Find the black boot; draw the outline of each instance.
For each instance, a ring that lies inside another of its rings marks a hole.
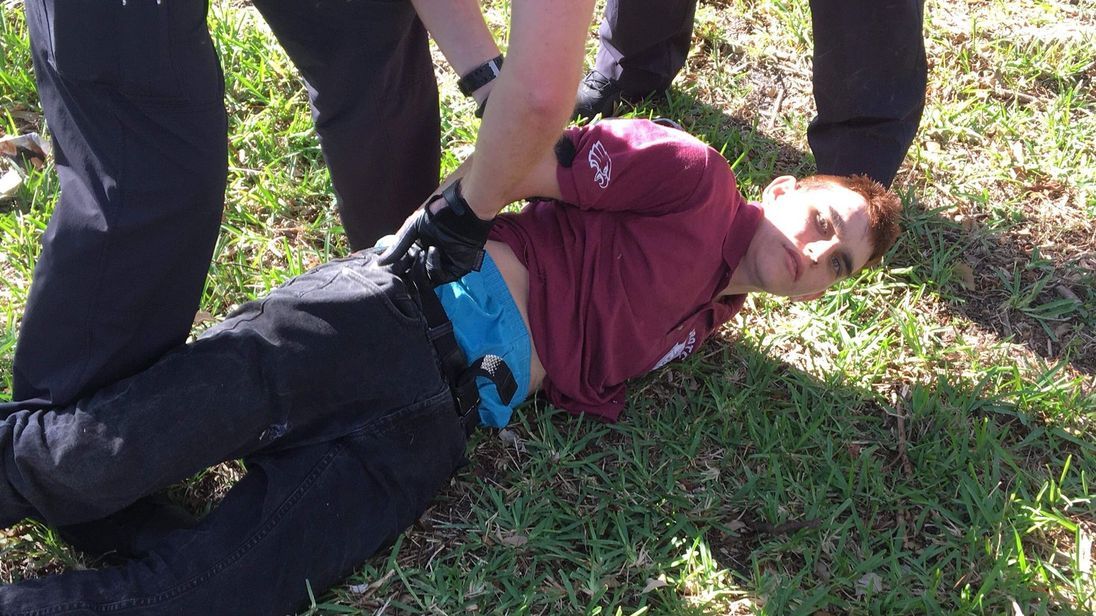
[[[585,77],[579,85],[573,119],[584,117],[590,119],[599,114],[603,117],[611,117],[615,115],[621,96],[621,89],[617,82],[603,75],[596,70],[592,70]]]

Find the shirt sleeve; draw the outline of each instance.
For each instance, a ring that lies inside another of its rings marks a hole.
[[[692,197],[704,182],[711,182],[713,174],[707,172],[709,165],[718,164],[726,166],[726,161],[714,150],[685,132],[644,120],[607,120],[588,126],[569,129],[566,134],[575,146],[576,155],[569,166],[559,165],[557,176],[565,202],[586,210],[627,211],[651,215],[660,215],[685,209],[693,203]]]

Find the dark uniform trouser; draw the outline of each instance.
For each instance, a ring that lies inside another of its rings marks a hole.
[[[40,97],[54,143],[62,194],[43,239],[14,362],[13,399],[41,406],[70,404],[82,394],[139,371],[185,340],[198,304],[220,223],[227,166],[226,125],[221,69],[206,26],[207,0],[26,0],[26,12]],[[307,81],[316,126],[332,176],[341,216],[352,246],[361,247],[392,231],[437,185],[439,160],[437,93],[424,30],[409,2],[283,1],[255,1]]]
[[[815,43],[813,85],[818,114],[808,129],[808,139],[820,173],[843,175],[863,173],[890,185],[915,135],[924,105],[927,68],[922,34],[923,0],[810,0]],[[618,81],[625,95],[640,96],[666,88],[684,65],[690,44],[696,0],[608,0],[600,32],[601,45],[594,66],[599,72]]]

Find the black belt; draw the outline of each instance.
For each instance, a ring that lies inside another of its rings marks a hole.
[[[415,289],[420,307],[428,324],[428,336],[435,348],[441,363],[442,371],[453,395],[457,413],[461,418],[468,435],[480,424],[478,410],[480,399],[475,377],[483,376],[491,380],[495,385],[502,404],[509,404],[517,390],[516,381],[510,369],[501,357],[491,354],[486,355],[469,364],[465,355],[457,343],[452,324],[426,275],[424,256],[420,255],[415,261],[405,281]]]

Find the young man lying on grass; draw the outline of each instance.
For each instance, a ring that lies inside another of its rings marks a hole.
[[[0,521],[5,527],[30,516],[54,525],[70,525],[108,516],[140,498],[223,460],[244,457],[248,472],[216,509],[197,524],[133,524],[131,538],[112,547],[134,558],[120,566],[94,571],[74,571],[0,588],[0,613],[67,612],[283,614],[302,604],[308,594],[334,583],[412,524],[463,460],[466,434],[412,287],[367,251],[317,267],[242,308],[193,343],[169,353],[153,367],[65,408],[13,410],[0,427]],[[491,382],[481,378],[479,415],[488,426],[505,426],[514,407],[538,389],[559,407],[616,421],[625,403],[624,381],[686,356],[738,310],[752,290],[808,299],[880,258],[897,236],[898,197],[866,179],[778,177],[765,189],[761,206],[745,203],[721,154],[682,132],[642,120],[614,120],[568,131],[554,155],[548,153],[527,182],[527,194],[543,195],[520,212],[497,217],[482,269],[436,289],[467,359],[499,355],[512,370],[517,391],[505,405]]]

